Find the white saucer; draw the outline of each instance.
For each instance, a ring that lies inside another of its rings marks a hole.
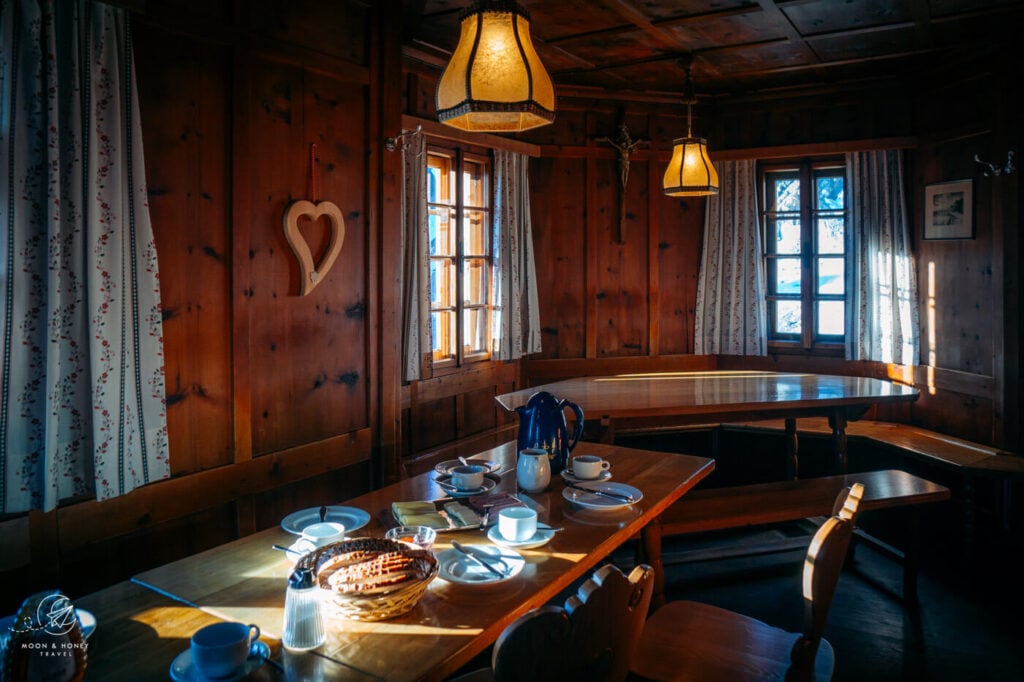
[[[633,486],[622,483],[612,482],[604,483],[585,483],[575,484],[584,488],[588,488],[631,497],[629,501],[568,487],[563,488],[563,498],[569,502],[585,509],[598,510],[606,510],[621,509],[637,503],[643,498],[642,492]]]
[[[510,541],[506,539],[501,535],[497,525],[494,525],[488,531],[487,536],[489,540],[502,547],[521,549],[528,549],[538,547],[543,545],[550,541],[555,535],[555,531],[551,530],[538,528],[533,537],[523,541]]]
[[[435,477],[437,482],[447,484],[441,487],[447,495],[453,498],[462,498],[469,497],[486,493],[494,489],[497,485],[497,481],[486,476],[484,477],[483,482],[480,488],[471,490],[461,491],[456,490],[450,482],[451,476],[446,474]]]
[[[609,470],[602,470],[601,474],[598,477],[590,479],[586,479],[580,478],[575,475],[571,468],[564,469],[561,473],[562,478],[572,483],[591,482],[595,482],[604,481],[609,479],[613,476]]]
[[[454,549],[443,550],[437,556],[440,577],[449,582],[470,585],[491,585],[507,582],[520,573],[525,565],[525,559],[515,551],[488,545],[465,545],[472,550],[493,557],[492,565],[502,571],[501,564],[496,560],[500,557],[508,568],[504,577],[500,577],[485,568],[473,559]]]
[[[486,473],[494,473],[501,467],[501,463],[497,461],[468,458],[467,462],[472,465],[480,465],[487,468]],[[452,469],[459,466],[462,466],[462,462],[458,460],[448,460],[435,465],[435,471],[439,474],[450,474]]]
[[[342,524],[347,534],[368,524],[370,520],[369,513],[359,508],[343,506],[327,506],[324,521],[334,522]],[[320,521],[320,507],[299,510],[290,514],[280,521],[283,529],[293,534],[300,535],[305,527]]]
[[[172,680],[183,682],[206,682],[214,679],[203,676],[193,665],[191,652],[191,648],[185,650],[175,658],[170,667],[169,673]],[[216,678],[217,682],[233,682],[243,679],[261,667],[270,656],[270,651],[268,645],[258,639],[253,645],[254,652],[250,655],[238,673],[232,676]]]

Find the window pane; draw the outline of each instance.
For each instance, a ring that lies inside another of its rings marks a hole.
[[[465,260],[463,276],[463,296],[465,305],[486,305],[489,299],[488,282],[488,273],[487,260],[476,258]]]
[[[774,185],[775,203],[774,210],[779,212],[786,211],[799,211],[800,207],[800,193],[799,180],[796,178],[786,178],[774,181]]]
[[[431,255],[440,255],[449,256],[455,254],[455,242],[452,224],[454,217],[454,211],[444,207],[430,207],[429,212],[429,229],[430,251]]]
[[[840,258],[818,258],[818,273],[817,292],[820,294],[828,294],[841,295],[845,292],[844,279],[844,261]]]
[[[842,301],[819,301],[817,307],[817,335],[843,335],[845,331],[845,303]]]
[[[844,177],[841,175],[830,175],[817,177],[816,188],[817,208],[820,210],[834,210],[843,209],[845,205],[844,200]]]
[[[464,159],[463,166],[463,204],[469,207],[488,207],[487,197],[486,166],[482,163]]]
[[[781,254],[799,254],[801,250],[800,227],[799,220],[778,220],[776,223],[776,233],[775,252]]]
[[[845,232],[845,220],[841,217],[830,217],[826,218],[820,218],[816,221],[818,226],[817,235],[818,253],[825,254],[841,254],[845,252],[845,244],[844,240]]]
[[[774,290],[773,293],[778,294],[789,294],[798,295],[801,291],[801,273],[800,260],[797,258],[779,258],[774,261],[775,265]]]
[[[433,357],[434,361],[455,357],[455,314],[450,311],[439,311],[431,314],[431,326],[433,346]]]
[[[800,334],[801,330],[801,303],[798,301],[774,301],[774,309],[773,330],[775,334]]]
[[[452,171],[452,159],[446,156],[435,154],[428,154],[427,183],[427,200],[431,203],[442,203],[451,205],[455,203],[453,190],[455,177]]]
[[[466,308],[463,314],[464,350],[467,354],[488,352],[488,317],[486,308]]]
[[[448,308],[455,306],[455,294],[454,263],[446,259],[431,259],[430,264],[431,268],[430,279],[431,309]]]
[[[468,256],[477,255],[489,255],[487,235],[488,231],[487,212],[476,210],[466,211],[463,223],[463,254]]]

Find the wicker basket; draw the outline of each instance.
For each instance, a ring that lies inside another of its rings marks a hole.
[[[298,566],[311,568],[321,587],[322,602],[326,615],[362,621],[376,621],[400,616],[414,608],[438,572],[437,561],[429,552],[425,553],[429,560],[429,571],[424,578],[417,580],[408,580],[395,585],[355,592],[338,592],[327,587],[319,580],[320,570],[335,557],[341,554],[370,546],[374,550],[385,551],[410,550],[407,544],[391,540],[362,538],[330,544],[309,553],[299,560]]]

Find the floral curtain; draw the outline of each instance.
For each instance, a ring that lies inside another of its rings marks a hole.
[[[695,322],[695,353],[700,354],[765,355],[767,334],[761,239],[756,191],[756,162],[751,160],[716,162],[720,183],[719,195],[709,197],[706,209],[703,247],[698,282]]]
[[[134,83],[130,29],[126,12],[85,0],[0,0],[0,166],[6,171],[0,189],[0,292],[3,377],[0,389],[0,514],[54,508],[60,500],[84,494],[105,500],[169,475],[160,300],[155,246],[148,213],[140,127]]]
[[[916,281],[905,201],[902,154],[898,149],[847,154],[846,158],[849,177],[852,233],[854,237],[853,272],[854,288],[850,295],[853,314],[853,333],[847,335],[847,359],[871,360],[899,364],[916,364],[919,352],[919,326]]]
[[[494,318],[492,322],[492,358],[499,360],[515,359],[541,350],[541,334],[531,220],[528,170],[529,158],[524,154],[502,150],[494,150],[494,177],[495,195],[493,241],[494,274],[493,283]]]
[[[402,209],[404,216],[401,242],[403,258],[402,276],[403,308],[403,381],[420,380],[423,353],[429,352],[429,340],[426,336],[425,328],[430,322],[429,302],[427,295],[429,280],[429,230],[427,197],[426,136],[417,132],[407,136],[403,149]]]

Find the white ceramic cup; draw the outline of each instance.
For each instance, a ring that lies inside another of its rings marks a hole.
[[[572,461],[572,472],[575,477],[581,479],[593,479],[597,478],[606,470],[610,469],[610,463],[596,456],[588,455],[582,455],[575,457]]]
[[[450,470],[451,482],[460,492],[479,490],[482,486],[486,467],[479,465],[471,465],[457,466]]]
[[[523,542],[533,537],[537,531],[537,512],[529,507],[516,507],[503,508],[499,513],[498,528],[502,537],[511,542]]]
[[[303,528],[301,536],[315,547],[321,547],[331,543],[343,540],[345,536],[345,528],[343,524],[332,522],[317,522]]]
[[[192,635],[190,645],[193,664],[197,671],[206,678],[222,678],[232,676],[240,672],[260,635],[260,630],[257,625],[238,622],[219,622],[201,628]]]

